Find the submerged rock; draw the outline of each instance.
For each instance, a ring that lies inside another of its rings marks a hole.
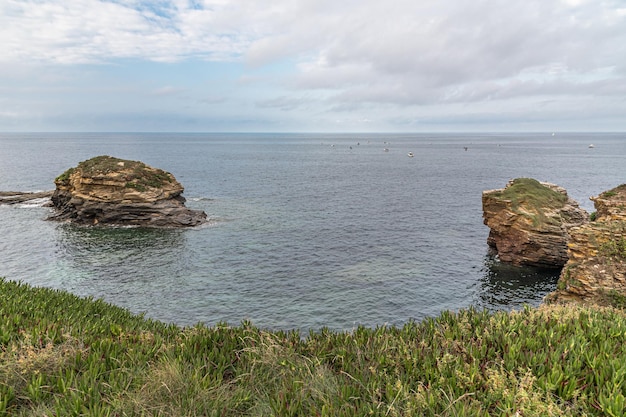
[[[80,163],[74,168],[69,169],[55,179],[56,189],[51,198],[55,212],[49,219],[54,220],[67,220],[80,224],[92,225],[99,224],[126,225],[156,227],[187,227],[200,225],[206,221],[207,216],[203,211],[191,210],[184,206],[185,199],[182,195],[184,188],[170,173],[149,166],[141,162],[125,160],[107,156],[99,156]]]
[[[569,198],[565,189],[554,184],[547,183],[528,178],[519,178],[509,182],[504,189],[483,191],[482,199],[484,224],[490,227],[488,243],[497,253],[500,260],[511,264],[551,268],[561,268],[567,261],[567,244],[569,237],[568,232],[571,228],[585,224],[588,220],[588,214],[573,200]]]
[[[587,302],[604,305],[626,305],[626,183],[592,198],[596,209],[595,220],[571,230],[568,251],[569,260],[562,270],[557,286],[557,290],[546,297],[546,302],[564,302],[568,301]]]

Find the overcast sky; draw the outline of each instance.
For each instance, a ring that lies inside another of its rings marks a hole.
[[[550,131],[626,131],[626,1],[620,0],[158,0],[0,0],[0,131],[206,131],[323,132]]]

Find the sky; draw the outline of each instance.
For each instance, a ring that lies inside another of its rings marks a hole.
[[[626,0],[153,0],[0,0],[0,131],[187,132],[427,132],[626,131]]]

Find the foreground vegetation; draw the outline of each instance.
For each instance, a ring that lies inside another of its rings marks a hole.
[[[401,327],[357,328],[347,334],[324,330],[304,336],[294,332],[267,332],[249,325],[181,328],[146,319],[98,300],[79,298],[67,293],[0,280],[0,415],[23,416],[55,416],[78,415],[101,416],[268,416],[411,416],[478,416],[621,415],[626,406],[626,316],[622,310],[558,306],[495,314],[471,310],[452,313]]]

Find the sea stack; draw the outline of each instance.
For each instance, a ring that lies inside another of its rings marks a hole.
[[[482,198],[484,224],[490,227],[488,242],[489,246],[494,249],[501,261],[523,266],[532,266],[546,268],[561,268],[567,261],[567,245],[570,229],[587,223],[589,216],[575,201],[569,198],[565,189],[554,184],[539,181],[529,178],[519,178],[510,181],[504,189],[483,191]]]
[[[121,159],[108,156],[98,156],[79,163],[77,167],[69,169],[55,179],[56,189],[51,198],[55,212],[49,219],[67,221],[85,225],[105,224],[110,225],[160,227],[193,227],[206,222],[207,216],[203,211],[191,210],[185,207],[185,199],[182,195],[184,188],[170,173],[147,165],[141,162]]]
[[[562,271],[557,286],[557,290],[546,297],[547,303],[578,302],[605,305],[616,305],[622,307],[626,306],[626,183],[592,198],[596,211],[589,223],[570,230],[570,240],[568,246],[568,253],[569,259]]]

